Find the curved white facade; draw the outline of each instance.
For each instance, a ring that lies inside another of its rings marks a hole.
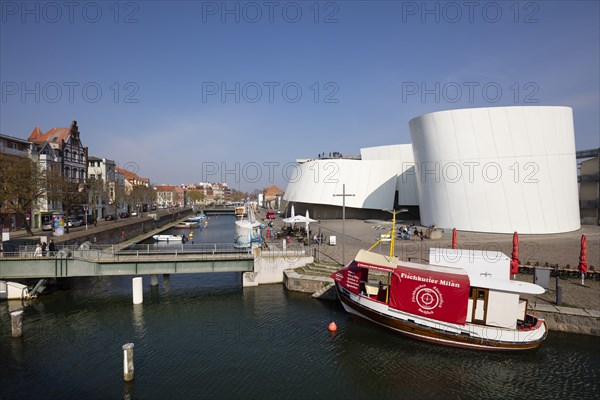
[[[409,123],[413,147],[421,220],[422,225],[435,224],[439,227],[470,231],[501,233],[547,234],[572,231],[580,228],[576,156],[572,109],[567,107],[535,106],[520,106],[453,110],[430,113],[413,119]]]
[[[413,154],[411,145],[392,145],[361,149],[361,160],[347,159],[314,159],[299,164],[296,172],[288,184],[283,199],[289,202],[342,206],[342,197],[333,195],[342,194],[342,184],[346,184],[346,193],[354,195],[345,199],[346,207],[354,208],[380,210],[390,210],[394,208],[394,199],[397,190],[399,204],[406,205],[418,205],[416,182],[413,168]],[[410,169],[410,173],[403,173]]]

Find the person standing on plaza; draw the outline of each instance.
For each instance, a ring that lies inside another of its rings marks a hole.
[[[56,251],[56,246],[53,240],[54,239],[51,239],[49,245],[49,254],[52,258],[53,257]]]
[[[42,249],[40,244],[39,243],[35,245],[37,246],[36,247],[34,253],[34,257],[41,257],[42,255]]]
[[[46,242],[42,242],[41,246],[42,256],[45,257],[46,255],[47,248],[47,244]]]

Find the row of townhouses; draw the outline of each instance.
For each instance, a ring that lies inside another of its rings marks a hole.
[[[85,200],[69,206],[69,215],[84,218],[103,219],[122,215],[149,211],[155,207],[198,206],[223,203],[231,200],[231,191],[226,183],[204,183],[174,186],[170,185],[160,185],[152,187],[148,178],[140,177],[126,165],[120,167],[118,163],[105,157],[90,156],[88,148],[83,145],[77,121],[73,121],[69,128],[53,128],[44,133],[37,125],[27,139],[0,134],[0,152],[9,155],[29,158],[39,164],[40,170],[46,171],[47,175],[54,174],[78,184]],[[65,203],[43,194],[22,216],[7,207],[7,202],[0,201],[0,227],[10,229],[19,229],[27,224],[32,228],[39,228],[50,222],[55,214],[65,214]]]
[[[156,192],[156,203],[159,207],[186,206],[200,206],[213,205],[225,203],[230,201],[232,197],[232,192],[227,183],[220,182],[216,183],[206,182],[202,182],[197,184],[180,185],[176,186],[168,185],[159,185],[154,188]]]

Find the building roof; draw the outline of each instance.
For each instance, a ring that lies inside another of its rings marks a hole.
[[[263,193],[265,200],[273,200],[278,196],[283,196],[284,192],[284,191],[275,185],[271,185],[273,186],[263,189]]]
[[[159,185],[154,188],[158,191],[172,191],[176,188],[174,186],[168,185]]]
[[[69,137],[71,137],[75,140],[81,145],[77,123],[77,121],[73,120],[69,128],[53,128],[45,133],[42,132],[38,124],[34,129],[29,136],[28,140],[37,144],[38,145],[42,145],[45,143],[55,144],[58,145],[68,141]]]
[[[29,135],[29,140],[36,143],[49,142],[59,143],[67,140],[70,133],[70,128],[53,128],[44,134],[42,134],[38,125],[32,132],[30,136]]]
[[[28,144],[30,140],[19,138],[9,135],[0,134],[0,138],[4,138],[4,139],[16,142],[21,142],[19,143]]]
[[[136,174],[134,172],[117,167],[116,166],[115,171],[124,175],[125,179],[129,181],[138,181],[142,182],[149,183],[149,179],[140,177]]]

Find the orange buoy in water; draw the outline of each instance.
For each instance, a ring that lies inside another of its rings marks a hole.
[[[337,324],[336,326],[335,322],[331,322],[328,327],[328,330],[331,332],[335,332],[337,329]]]

